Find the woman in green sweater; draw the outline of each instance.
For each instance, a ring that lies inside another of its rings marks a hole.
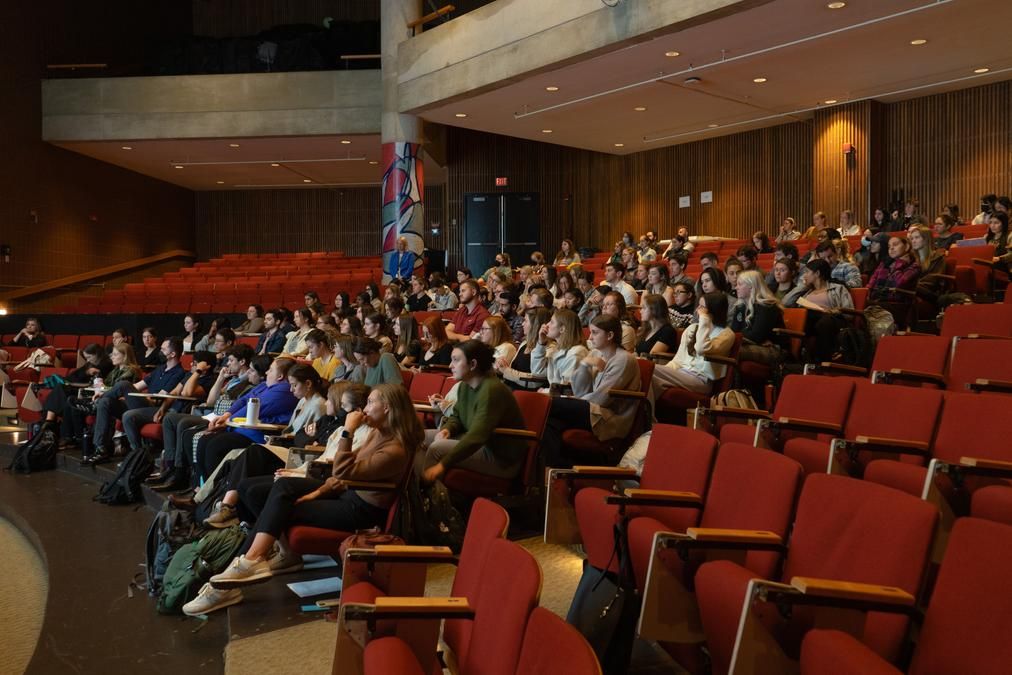
[[[394,357],[388,352],[383,352],[381,345],[377,340],[366,337],[355,339],[352,349],[354,357],[359,364],[349,379],[354,382],[358,382],[370,387],[374,387],[380,384],[403,384],[400,366]]]
[[[493,372],[494,353],[491,347],[477,340],[471,339],[458,344],[452,351],[450,368],[453,376],[460,382],[458,397],[452,413],[444,418],[438,431],[429,429],[426,433],[426,453],[420,454],[416,467],[425,482],[432,482],[441,478],[449,468],[457,467],[500,478],[514,478],[522,469],[528,442],[523,438],[493,435],[496,428],[525,429],[524,419],[512,392]]]

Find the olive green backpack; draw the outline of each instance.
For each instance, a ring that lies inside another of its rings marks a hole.
[[[173,556],[165,572],[161,593],[158,599],[157,609],[160,614],[181,614],[183,605],[195,598],[201,587],[214,575],[223,572],[237,554],[247,536],[247,530],[240,523],[227,528],[211,531],[198,540],[181,546]]]

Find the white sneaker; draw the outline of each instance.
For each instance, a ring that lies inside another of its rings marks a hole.
[[[218,529],[224,529],[236,524],[239,522],[236,509],[231,506],[218,501],[211,515],[203,521],[205,525]]]
[[[290,551],[283,551],[276,542],[268,559],[269,568],[273,574],[282,574],[300,571],[303,567],[302,556]]]
[[[240,555],[221,573],[210,577],[210,584],[216,588],[230,588],[262,582],[270,579],[273,574],[268,560],[251,561]]]
[[[238,589],[227,590],[214,588],[210,583],[205,583],[199,592],[196,598],[183,605],[182,610],[185,615],[192,616],[200,616],[238,603],[243,600],[242,592]]]

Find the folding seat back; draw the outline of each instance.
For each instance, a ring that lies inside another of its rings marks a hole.
[[[90,334],[86,335],[81,335],[78,343],[80,350],[91,344],[97,344],[103,346],[106,339],[106,335],[97,335]]]
[[[444,396],[450,392],[450,391],[458,382],[455,378],[451,377],[446,377],[442,385],[439,393]]]
[[[406,389],[410,390],[410,387],[415,374],[414,371],[407,369],[402,369],[399,371],[402,379],[402,384]]]
[[[57,349],[66,350],[73,350],[77,348],[79,336],[77,335],[54,335],[52,338],[52,346]]]
[[[800,497],[789,550],[782,578],[787,583],[795,576],[820,578],[897,587],[916,597],[926,568],[938,513],[932,504],[897,490],[861,480],[826,474],[813,474],[807,478]],[[899,653],[907,622],[904,616],[872,612],[867,615],[863,636],[864,643],[889,660],[895,660]]]
[[[857,380],[842,438],[853,440],[863,437],[874,439],[912,441],[924,444],[925,449],[930,448],[941,412],[945,392],[940,390],[921,388],[903,392],[902,396],[897,396],[895,388],[862,380]],[[923,464],[925,457],[913,454],[902,454],[901,461]],[[861,452],[862,462],[870,461],[870,453]]]
[[[872,380],[890,383],[922,385],[930,384],[932,378],[936,378],[938,386],[942,385],[951,344],[949,340],[939,336],[885,336],[879,340],[872,365]]]
[[[986,390],[999,391],[1003,393],[1012,393],[1012,360],[1007,357],[1012,347],[1012,341],[997,339],[961,339],[956,341],[946,381],[947,390],[958,392],[982,387]]]
[[[950,338],[972,335],[1007,337],[1012,336],[1012,306],[1001,304],[958,304],[947,307],[941,327],[941,337]]]
[[[469,518],[451,590],[451,597],[467,597],[472,605],[476,606],[485,570],[485,565],[492,541],[506,538],[509,527],[509,516],[501,506],[483,498],[479,498],[474,501]],[[452,651],[458,663],[466,662],[473,621],[469,620],[453,619],[444,621],[443,640]]]
[[[528,620],[516,674],[521,675],[558,675],[563,672],[569,675],[600,675],[601,669],[595,653],[581,633],[552,612],[542,607],[535,607]]]
[[[932,456],[948,462],[958,462],[961,457],[968,456],[1012,462],[1012,451],[1008,444],[1008,424],[1012,417],[1012,398],[993,394],[948,393],[933,450]]]
[[[466,658],[459,661],[462,673],[480,673],[484,675],[515,675],[528,617],[539,602],[542,580],[541,568],[530,553],[517,544],[503,539],[498,539],[490,543],[481,578]]]

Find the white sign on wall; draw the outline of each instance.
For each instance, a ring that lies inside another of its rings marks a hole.
[[[679,196],[679,208],[687,208],[691,206],[691,197],[687,195],[685,196]]]
[[[713,195],[712,191],[706,191],[700,193],[700,203],[712,203],[713,199]]]

